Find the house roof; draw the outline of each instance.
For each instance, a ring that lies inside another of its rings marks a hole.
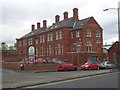
[[[89,17],[81,20],[75,21],[73,17],[69,18],[67,20],[63,20],[53,24],[54,25],[50,26],[46,29],[42,28],[38,29],[36,29],[32,31],[20,38],[20,39],[33,36],[33,35],[37,35],[42,33],[51,31],[56,29],[56,30],[60,28],[67,27],[69,27],[71,31],[74,30],[78,29],[83,28],[83,26],[91,19],[89,18],[93,18],[94,17]]]
[[[83,26],[91,19],[89,18],[93,18],[94,17],[90,17],[80,20],[76,21],[78,22],[74,22],[73,28],[70,30],[74,30],[78,29],[83,28]]]
[[[108,49],[113,45],[109,44],[111,45],[103,45],[103,49],[109,50]]]
[[[117,42],[113,43],[109,49],[109,50],[114,46],[119,45],[119,41],[115,41]]]

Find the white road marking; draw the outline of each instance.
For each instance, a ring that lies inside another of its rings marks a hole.
[[[115,74],[113,73],[106,73],[108,74],[95,75],[90,76],[86,77],[81,78],[83,77],[74,79],[69,80],[61,81],[50,83],[48,81],[48,84],[37,85],[33,86],[25,87],[26,88],[32,88],[41,87],[53,85],[63,83],[70,82],[78,80],[86,79],[96,77],[102,76],[110,74]],[[114,72],[117,73],[119,72]]]

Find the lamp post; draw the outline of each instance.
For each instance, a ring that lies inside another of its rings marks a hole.
[[[120,9],[120,8],[109,8],[107,9],[102,10],[104,11],[113,10],[117,10],[118,12],[118,39],[120,42],[120,19],[119,21],[120,17],[120,11],[119,13]]]
[[[118,14],[118,39],[119,43],[118,48],[118,65],[120,62],[120,55],[119,57],[120,49],[120,0],[118,3],[118,8],[112,8],[104,9],[103,11],[113,10],[117,10]]]

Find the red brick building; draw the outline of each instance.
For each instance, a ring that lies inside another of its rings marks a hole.
[[[88,60],[96,60],[96,58],[100,58],[102,57],[103,49],[102,51],[103,43],[103,35],[102,31],[103,31],[101,27],[93,17],[89,17],[84,19],[79,19],[78,13],[78,9],[74,7],[73,12],[73,16],[69,18],[68,16],[68,12],[64,12],[63,14],[64,18],[63,20],[60,20],[60,16],[58,15],[55,16],[55,24],[54,22],[51,26],[47,27],[47,21],[45,20],[43,20],[43,27],[40,26],[40,22],[37,23],[37,28],[35,28],[35,25],[32,25],[31,28],[31,32],[18,39],[17,40],[17,47],[18,55],[22,57],[23,59],[25,58],[34,57],[35,59],[42,58],[56,58],[64,60],[66,59],[71,62],[78,65],[79,64],[81,64],[87,61]]]
[[[115,60],[115,62],[119,60],[120,58],[119,46],[119,42],[117,41],[109,48],[108,53],[108,57],[111,62],[114,62]]]

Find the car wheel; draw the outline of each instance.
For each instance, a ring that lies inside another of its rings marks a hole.
[[[97,71],[98,70],[101,68],[97,67]]]
[[[108,66],[106,66],[106,69],[108,69]]]
[[[91,67],[87,68],[90,70],[91,70]]]
[[[64,71],[67,71],[67,68],[65,68]]]
[[[77,69],[78,68],[75,68],[75,72]]]
[[[80,70],[83,70],[81,67]]]

